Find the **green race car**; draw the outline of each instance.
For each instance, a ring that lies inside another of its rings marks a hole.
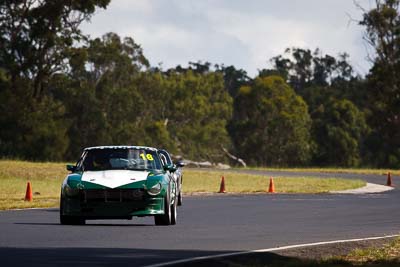
[[[133,146],[104,146],[102,147],[91,147],[85,149],[76,165],[67,165],[67,170],[72,171],[65,179],[61,188],[60,211],[60,224],[84,224],[86,219],[130,219],[134,216],[154,216],[155,225],[175,225],[177,220],[177,184],[172,174],[177,168],[173,165],[163,165],[156,148]]]

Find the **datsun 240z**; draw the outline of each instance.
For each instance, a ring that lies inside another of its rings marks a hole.
[[[85,149],[76,165],[67,165],[67,170],[71,171],[62,184],[60,204],[60,224],[84,224],[87,219],[130,219],[134,216],[153,216],[156,225],[175,225],[177,220],[177,205],[178,199],[177,192],[178,188],[176,180],[171,176],[176,169],[175,165],[163,165],[156,148],[135,146],[104,146],[102,147],[91,147]]]

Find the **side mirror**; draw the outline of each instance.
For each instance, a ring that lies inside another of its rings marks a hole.
[[[164,168],[165,171],[175,172],[176,171],[176,167],[172,164],[170,165],[165,165]]]
[[[182,161],[178,161],[177,163],[176,161],[176,166],[179,167],[184,167],[186,164]]]
[[[74,165],[66,165],[66,169],[69,171],[74,172],[76,170],[76,166]]]

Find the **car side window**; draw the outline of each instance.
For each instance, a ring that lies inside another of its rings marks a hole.
[[[160,158],[162,162],[163,166],[167,165],[167,161],[166,157],[162,154],[160,154]]]
[[[173,163],[171,158],[168,152],[164,150],[159,150],[159,154],[165,157],[166,163],[166,165],[172,165]]]

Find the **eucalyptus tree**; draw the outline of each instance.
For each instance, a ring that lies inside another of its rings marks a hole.
[[[28,93],[34,97],[38,97],[42,96],[45,86],[52,74],[65,70],[68,50],[78,41],[82,40],[83,36],[79,27],[83,21],[89,20],[97,8],[106,8],[110,0],[76,0],[72,1],[56,0],[4,0],[0,2],[0,66],[5,69],[11,80],[11,84],[14,89],[17,85],[17,78],[23,78],[32,80],[32,91]]]
[[[312,142],[310,136],[311,121],[306,104],[302,98],[296,94],[292,88],[279,76],[257,77],[252,85],[244,86],[240,88],[238,97],[235,100],[235,118],[230,125],[230,130],[233,134],[233,141],[240,157],[249,163],[255,165],[291,166],[308,164],[311,156],[312,148]]]
[[[375,6],[370,10],[364,12],[363,20],[359,23],[365,27],[365,39],[370,46],[374,49],[374,54],[370,55],[373,65],[368,76],[368,92],[370,111],[369,122],[373,129],[369,144],[372,149],[370,158],[375,161],[378,165],[383,166],[400,167],[400,29],[400,0],[375,0]]]

